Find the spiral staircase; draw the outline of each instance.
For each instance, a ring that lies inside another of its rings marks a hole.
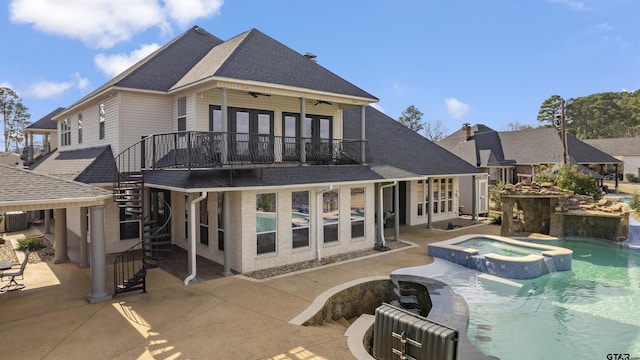
[[[120,215],[124,212],[129,220],[138,223],[141,241],[116,256],[113,261],[114,277],[114,295],[127,292],[140,290],[146,293],[146,280],[147,270],[158,267],[158,262],[166,258],[168,253],[171,249],[171,235],[170,231],[171,213],[171,208],[168,202],[149,189],[145,188],[144,177],[144,153],[145,141],[144,139],[125,150],[115,158],[113,193],[114,200],[118,206]],[[150,201],[155,201],[155,206],[150,206]]]

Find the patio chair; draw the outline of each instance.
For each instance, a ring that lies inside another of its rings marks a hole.
[[[20,277],[24,280],[24,271],[28,262],[29,252],[27,249],[24,253],[24,259],[17,271],[10,272],[3,272],[0,277],[0,280],[6,277],[10,278],[8,283],[0,288],[0,292],[10,291],[23,289],[27,285],[21,284],[16,282],[16,277]]]

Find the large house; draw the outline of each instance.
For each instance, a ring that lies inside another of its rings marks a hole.
[[[322,67],[314,58],[296,52],[255,29],[224,41],[195,26],[80,100],[52,116],[57,124],[57,150],[30,166],[33,171],[112,190],[115,197],[104,205],[105,249],[92,249],[106,253],[126,252],[142,242],[145,256],[158,259],[174,245],[188,250],[189,272],[185,285],[195,276],[196,254],[224,265],[225,274],[247,272],[374,247],[385,248],[383,224],[396,226],[426,224],[459,216],[459,177],[481,175],[476,168],[369,106],[379,99]],[[86,240],[86,208],[69,206],[63,219],[70,235]]]
[[[622,162],[622,169],[619,174],[632,174],[637,177],[640,177],[640,138],[636,137],[628,137],[626,138],[586,139],[584,142],[598,149],[611,155]]]
[[[547,127],[514,131],[499,132],[481,124],[473,125],[463,124],[462,128],[437,143],[489,175],[489,184],[495,184],[500,182],[511,183],[533,179],[542,169],[563,164],[565,157],[565,149],[562,135],[554,128]],[[611,165],[617,173],[617,167],[621,162],[610,155],[576,138],[572,135],[566,134],[566,154],[568,163],[579,165],[587,171],[592,170],[599,176],[604,173],[606,168]]]

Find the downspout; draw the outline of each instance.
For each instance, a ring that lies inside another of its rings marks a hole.
[[[189,235],[189,269],[190,273],[184,280],[184,285],[189,285],[190,281],[194,279],[196,275],[196,209],[196,205],[207,197],[207,192],[201,192],[200,196],[192,200],[190,204],[189,223],[190,228]]]
[[[383,249],[386,247],[386,243],[384,235],[384,228],[383,224],[384,218],[383,207],[384,203],[383,198],[383,192],[385,188],[395,186],[397,185],[397,180],[389,184],[379,186],[378,219],[380,241],[378,244],[378,248]],[[399,216],[396,213],[395,216]]]
[[[323,218],[322,216],[323,212],[321,206],[323,200],[322,197],[324,192],[333,190],[333,185],[330,185],[328,189],[324,189],[320,190],[316,193],[316,211],[318,213],[317,217],[316,232],[316,252],[317,260],[320,261],[321,259],[321,230],[323,226]],[[320,209],[319,213],[317,210]]]

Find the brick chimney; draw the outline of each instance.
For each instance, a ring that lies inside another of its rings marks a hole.
[[[469,140],[471,136],[471,127],[469,123],[464,123],[462,126],[462,141],[465,142]]]

